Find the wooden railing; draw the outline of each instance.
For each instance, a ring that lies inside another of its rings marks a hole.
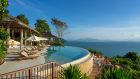
[[[27,68],[22,69],[15,71],[3,74],[0,75],[0,79],[57,79],[61,77],[62,75],[63,77],[63,67],[57,64],[58,63],[50,62],[52,63],[43,64]]]

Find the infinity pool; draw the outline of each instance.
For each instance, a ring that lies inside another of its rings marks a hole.
[[[56,62],[60,64],[64,64],[70,62],[81,58],[87,55],[88,53],[89,52],[85,49],[77,47],[66,46],[64,47],[50,47],[46,52],[44,55],[46,63],[47,62]]]

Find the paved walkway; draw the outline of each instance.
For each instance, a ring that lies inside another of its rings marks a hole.
[[[37,65],[41,64],[45,64],[43,63],[47,62],[43,55],[41,55],[37,58],[36,59],[32,59],[17,61],[19,60],[14,60],[14,58],[15,58],[19,55],[16,53],[10,53],[10,55],[9,53],[5,59],[7,60],[3,63],[5,64],[0,65],[0,74],[1,74],[13,71],[25,68]],[[44,51],[48,48],[43,48],[45,49],[37,53],[41,53],[46,52]]]
[[[93,60],[94,58],[93,62],[94,62],[92,71],[89,77],[91,78],[89,79],[96,79],[96,78],[101,72],[101,68],[100,68],[102,64],[101,64],[104,60],[105,58],[104,57],[100,58],[95,58],[94,56]]]
[[[99,74],[100,70],[98,65],[96,64],[94,64],[93,67],[93,69],[90,75],[90,79],[96,79],[96,76]]]

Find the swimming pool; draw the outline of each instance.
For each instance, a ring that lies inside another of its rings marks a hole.
[[[77,47],[66,46],[64,47],[53,47],[55,48],[51,47],[48,49],[47,48],[48,52],[47,50],[44,55],[46,63],[47,62],[56,62],[60,64],[63,64],[74,61],[75,60],[79,59],[87,55],[88,54],[90,53],[85,49]]]

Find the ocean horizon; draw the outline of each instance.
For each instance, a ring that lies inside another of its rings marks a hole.
[[[140,42],[111,42],[113,41],[109,42],[87,42],[73,41],[67,41],[66,44],[68,46],[74,46],[83,48],[87,49],[91,48],[101,52],[104,53],[102,54],[109,57],[118,56],[122,56],[129,52],[137,52],[139,56],[140,54]]]

